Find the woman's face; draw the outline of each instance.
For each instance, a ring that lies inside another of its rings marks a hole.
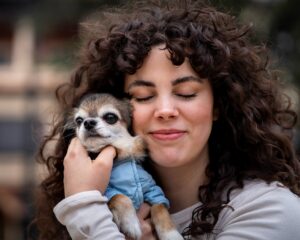
[[[213,110],[213,95],[210,83],[207,79],[201,79],[198,75],[192,68],[188,60],[179,66],[173,65],[169,58],[169,52],[166,50],[162,50],[163,46],[161,45],[152,48],[149,54],[146,58],[141,68],[138,69],[136,73],[125,77],[125,91],[132,96],[133,114],[133,130],[145,140],[148,146],[150,156],[157,165],[163,167],[179,167],[202,159],[208,162],[208,139],[210,135],[214,117]]]

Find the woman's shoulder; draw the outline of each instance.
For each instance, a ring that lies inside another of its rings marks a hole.
[[[237,189],[232,191],[230,201],[232,205],[237,207],[241,205],[243,206],[247,203],[252,204],[257,202],[258,203],[268,202],[268,204],[272,204],[282,205],[282,207],[287,206],[286,204],[291,204],[296,207],[300,208],[300,198],[289,189],[279,182],[274,182],[268,183],[262,180],[249,180],[244,182],[246,183],[242,189]]]
[[[239,234],[245,234],[253,237],[252,239],[295,239],[294,236],[300,236],[300,198],[281,183],[277,182],[267,183],[260,180],[253,180],[245,182],[244,188],[232,191],[230,200],[227,207],[221,211],[216,228],[221,230],[220,235],[225,234],[239,232]]]

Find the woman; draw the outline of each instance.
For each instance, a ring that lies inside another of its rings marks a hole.
[[[88,41],[83,50],[82,60],[73,77],[71,83],[59,89],[57,93],[63,109],[74,107],[82,95],[93,92],[108,92],[118,97],[129,97],[133,106],[133,132],[143,137],[148,146],[149,158],[145,163],[164,191],[171,204],[170,212],[178,229],[186,238],[227,240],[242,239],[296,239],[300,234],[300,167],[288,134],[295,124],[297,115],[290,108],[289,100],[282,97],[276,77],[267,67],[265,50],[248,42],[248,27],[239,25],[233,17],[198,3],[181,4],[173,1],[166,7],[163,3],[142,9],[136,8],[116,14],[108,14],[100,26],[86,25],[91,36],[86,34]],[[41,149],[41,161],[47,164],[50,174],[42,183],[40,205],[37,218],[41,239],[70,239],[70,235],[75,239],[125,239],[114,224],[106,204],[106,199],[101,195],[106,189],[115,152],[112,147],[105,148],[92,163],[86,152],[77,139],[73,139],[68,147],[61,133],[64,122],[63,118],[56,125],[51,135],[45,141]],[[149,220],[149,207],[145,203],[138,212],[144,234],[142,239],[155,239]],[[46,145],[58,136],[55,153],[46,154]],[[68,230],[57,221],[56,217]]]

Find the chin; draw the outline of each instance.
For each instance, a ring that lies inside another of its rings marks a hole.
[[[181,155],[178,151],[168,152],[161,152],[159,151],[154,154],[155,155],[150,154],[150,156],[153,161],[157,165],[163,167],[179,167],[183,165],[185,161],[184,161],[180,155]]]
[[[95,138],[94,140],[89,138],[84,141],[82,141],[83,144],[89,152],[99,153],[102,149],[103,148],[108,145],[102,142],[104,141],[99,140]]]

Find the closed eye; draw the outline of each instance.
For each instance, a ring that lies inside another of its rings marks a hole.
[[[197,94],[193,93],[195,94],[177,94],[175,95],[181,98],[186,99],[188,99],[186,100],[191,99],[197,96]]]
[[[152,96],[149,96],[145,97],[132,97],[132,99],[138,102],[145,102],[150,100],[154,97]]]

